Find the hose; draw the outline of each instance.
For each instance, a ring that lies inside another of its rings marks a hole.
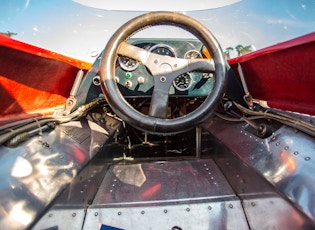
[[[250,115],[253,116],[260,116],[278,121],[291,127],[295,128],[312,136],[315,137],[315,126],[302,120],[297,119],[288,115],[282,116],[284,115],[280,115],[266,111],[256,111],[250,110],[246,108],[234,101],[233,100],[233,104],[244,114]]]
[[[6,143],[10,144],[10,140],[14,138],[16,139],[11,141],[15,144],[12,146],[16,145],[15,141],[16,142],[20,143],[30,137],[30,131],[38,128],[40,129],[45,125],[49,123],[52,124],[58,124],[68,122],[72,120],[77,119],[85,115],[85,113],[99,103],[102,99],[98,98],[88,103],[77,108],[75,111],[68,115],[59,117],[50,117],[42,119],[35,119],[35,121],[31,122],[28,119],[26,125],[21,125],[20,123],[18,128],[7,128],[7,129],[6,133],[1,134],[0,137],[0,146]]]

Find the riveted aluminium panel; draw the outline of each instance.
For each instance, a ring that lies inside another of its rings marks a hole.
[[[246,220],[241,203],[224,177],[212,159],[207,159],[203,160],[195,160],[160,162],[124,165],[112,165],[107,172],[92,205],[88,209],[84,225],[84,229],[97,229],[102,225],[106,225],[124,229],[171,229],[176,226],[185,229],[200,229],[219,228],[248,229]]]
[[[120,164],[112,165],[107,172],[94,201],[93,205],[115,206],[124,204],[141,205],[145,203],[158,203],[183,202],[213,198],[217,197],[230,199],[230,197],[234,197],[234,193],[215,163],[210,159],[205,160],[180,161],[172,162],[159,162],[139,164],[129,164],[131,165]]]
[[[315,223],[315,216],[314,202],[315,193],[315,174],[313,173],[315,168],[315,143],[314,138],[306,134],[284,125],[276,131],[270,137],[263,139],[259,138],[252,134],[246,131],[246,124],[229,122],[214,119],[211,123],[205,124],[204,128],[208,130],[225,145],[232,151],[243,161],[251,167],[255,169],[278,190],[290,200],[294,203],[294,205],[304,213]]]

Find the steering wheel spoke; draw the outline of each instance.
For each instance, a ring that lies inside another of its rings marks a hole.
[[[165,75],[162,75],[154,76],[154,87],[152,95],[151,102],[148,115],[153,117],[162,118],[167,118],[168,103],[169,97],[169,92],[171,85],[173,81],[176,77],[177,75],[173,74],[175,73],[173,72],[170,73]]]
[[[128,42],[122,42],[119,46],[117,53],[121,55],[129,57],[141,63],[147,67],[153,76],[158,75],[169,74],[167,73],[178,72],[175,74],[179,75],[186,72],[196,71],[205,72],[215,72],[214,63],[212,59],[188,59],[165,56],[153,53],[146,50],[127,43]]]

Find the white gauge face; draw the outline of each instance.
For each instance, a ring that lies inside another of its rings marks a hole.
[[[178,76],[174,79],[173,84],[176,89],[180,91],[185,91],[189,89],[192,83],[192,78],[189,73],[184,73]]]
[[[149,50],[150,52],[161,55],[173,57],[176,57],[176,54],[173,48],[168,45],[164,44],[159,44],[152,46]]]
[[[193,59],[202,58],[202,56],[200,52],[196,50],[191,50],[187,52],[186,52],[184,56],[185,59]]]
[[[125,56],[119,56],[118,58],[119,64],[121,68],[127,71],[132,71],[136,69],[140,63],[135,60]]]

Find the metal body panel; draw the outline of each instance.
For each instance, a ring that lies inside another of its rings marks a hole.
[[[223,145],[218,144],[216,145],[218,155],[215,159],[217,164],[239,198],[242,202],[243,209],[250,228],[251,229],[311,229],[315,227],[314,223],[292,205],[290,201],[281,195],[279,193],[269,182],[251,168],[246,165]]]
[[[58,229],[81,229],[83,225],[86,213],[86,209],[92,202],[105,174],[107,169],[107,165],[99,165],[95,164],[95,160],[91,160],[93,161],[85,167],[76,177],[70,185],[53,203],[48,211],[41,218],[32,229],[36,230],[52,228],[56,227]]]
[[[43,132],[41,136],[34,137],[15,148],[9,148],[1,145],[0,152],[1,167],[0,172],[0,187],[1,191],[0,196],[0,206],[5,208],[0,213],[0,226],[7,229],[21,229],[28,228],[34,220],[38,218],[52,201],[69,185],[78,173],[95,155],[106,141],[111,130],[106,130],[84,119],[76,122],[71,122],[66,125],[58,126],[51,132]]]
[[[175,159],[163,161],[148,162],[147,158],[138,158],[122,161],[114,161],[108,157],[109,149],[105,148],[106,152],[100,154],[90,162],[84,170],[78,175],[70,186],[62,193],[33,229],[64,229],[76,227],[84,229],[101,229],[105,226],[110,226],[120,229],[295,229],[311,229],[315,226],[313,222],[293,205],[291,201],[279,193],[275,187],[251,167],[249,167],[211,134],[203,132],[203,151],[201,157],[206,159]],[[149,153],[151,148],[143,148]],[[64,218],[60,218],[61,213]]]
[[[271,137],[263,139],[257,137],[245,130],[246,125],[243,123],[235,123],[218,120],[203,126],[208,130],[247,164],[255,169],[277,189],[295,204],[294,205],[315,222],[315,211],[314,207],[315,187],[315,174],[312,172],[315,167],[315,163],[313,155],[315,151],[315,142],[313,138],[303,133],[286,126],[283,126],[273,133]]]
[[[99,229],[102,224],[125,229],[171,229],[176,226],[182,229],[219,229],[223,228],[240,229],[247,229],[248,227],[241,203],[212,159],[200,160],[150,163],[126,165],[113,165],[108,170],[92,204],[87,211],[87,214],[84,225],[84,229]]]
[[[40,219],[32,229],[35,230],[52,229],[50,230],[67,229],[81,229],[83,224],[86,213],[84,212],[86,212],[82,207],[78,208],[72,207],[73,208],[67,207],[69,208],[54,209],[50,210],[44,217]]]
[[[167,229],[198,229],[202,230],[211,229],[237,229],[244,230],[249,229],[239,200],[232,200],[234,201],[222,202],[212,202],[168,205],[137,207],[95,208],[88,209],[85,224],[83,229],[100,229],[101,224],[123,229],[141,229],[145,230],[150,229],[154,230]]]
[[[227,200],[236,199],[235,194],[213,161],[209,158],[208,160],[165,162],[150,163],[126,165],[114,165],[110,167],[98,192],[94,200],[93,205],[116,206],[126,205],[133,206],[139,206],[151,204],[158,204],[183,203],[214,199],[217,197],[221,199],[225,197]]]

